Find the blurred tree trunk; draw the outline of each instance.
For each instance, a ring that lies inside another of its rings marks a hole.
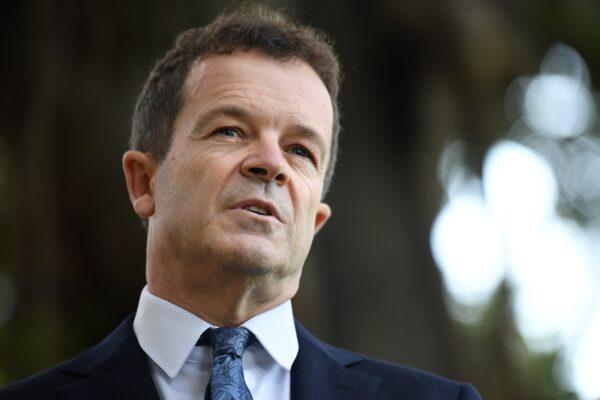
[[[440,146],[422,133],[418,114],[419,82],[423,76],[423,69],[431,60],[424,50],[436,36],[426,36],[416,27],[406,27],[381,17],[385,6],[379,2],[368,8],[332,3],[327,7],[309,3],[306,12],[327,27],[326,31],[337,39],[337,48],[349,79],[342,87],[343,123],[341,162],[330,199],[333,207],[333,220],[317,243],[317,254],[327,282],[325,289],[333,328],[327,335],[334,343],[391,361],[400,362],[450,376],[461,375],[455,370],[451,344],[452,328],[443,303],[441,281],[429,251],[429,229],[437,209],[435,163]]]
[[[55,361],[61,354],[62,329],[64,323],[59,305],[60,277],[60,238],[58,222],[58,193],[56,137],[55,129],[57,105],[62,75],[56,47],[56,22],[53,2],[39,1],[26,4],[12,5],[17,13],[17,18],[4,27],[12,32],[3,38],[12,38],[4,44],[15,51],[2,75],[3,99],[2,132],[7,144],[9,183],[9,227],[8,260],[18,288],[18,307],[11,323],[3,336],[9,339],[0,343],[4,362],[18,373],[29,372],[31,368],[40,369]],[[44,40],[40,41],[34,32],[44,32]],[[22,356],[25,354],[36,354],[31,358]]]

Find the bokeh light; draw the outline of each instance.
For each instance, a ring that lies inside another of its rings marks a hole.
[[[600,308],[597,303],[595,311],[589,321],[588,325],[579,339],[573,346],[572,350],[568,356],[568,362],[565,371],[568,378],[576,389],[583,400],[597,400],[600,396],[600,379],[598,379],[598,363],[600,352]]]
[[[447,288],[453,297],[461,303],[476,307],[486,303],[504,277],[504,266],[503,247],[500,235],[481,194],[466,190],[452,198],[441,211],[433,226],[431,237],[433,255],[438,265],[443,266],[441,270]]]
[[[486,199],[497,223],[506,231],[507,235],[519,235],[524,234],[549,218],[554,213],[558,194],[558,186],[551,165],[540,155],[531,149],[514,141],[503,140],[491,147],[484,160],[483,169],[483,179]]]
[[[586,245],[587,239],[584,232],[574,222],[556,217],[530,231],[527,238],[514,238],[510,244],[509,281],[514,290],[513,304],[517,326],[529,348],[535,351],[550,351],[557,350],[573,338],[584,326],[585,320],[589,313],[589,305],[593,303],[597,286],[590,266],[592,261]]]
[[[585,64],[580,56],[573,50],[563,45],[557,45],[550,50],[542,63],[540,74],[532,78],[526,87],[523,102],[523,118],[532,131],[558,138],[572,137],[582,134],[591,126],[595,119],[595,105],[593,97],[588,89],[588,73]]]
[[[530,83],[525,94],[524,109],[526,121],[532,130],[552,136],[561,137],[570,137],[582,134],[590,125],[592,121],[593,98],[585,86],[579,81],[570,76],[551,74],[544,74],[534,78]]]
[[[542,62],[538,76],[517,78],[508,88],[505,105],[509,115],[514,114],[515,122],[506,139],[500,140],[488,149],[484,157],[481,180],[467,168],[464,162],[466,144],[459,142],[450,144],[441,155],[438,174],[446,192],[446,200],[435,221],[431,235],[431,247],[451,300],[449,310],[454,316],[452,301],[468,307],[483,307],[503,279],[507,282],[517,329],[529,350],[535,353],[559,352],[561,357],[556,369],[580,397],[587,400],[600,398],[600,382],[597,365],[600,358],[600,254],[598,243],[600,239],[600,142],[592,132],[597,113],[587,68],[581,56],[570,47],[560,44],[551,48]]]

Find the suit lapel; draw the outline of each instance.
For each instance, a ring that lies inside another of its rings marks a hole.
[[[353,370],[349,367],[362,361],[360,357],[354,355],[329,346],[318,340],[296,321],[296,326],[299,342],[299,353],[292,367],[291,400],[317,400],[321,399],[336,400],[360,400],[375,399],[382,380],[377,377]]]
[[[119,327],[100,344],[65,365],[63,373],[81,378],[74,383],[57,389],[56,394],[60,400],[84,399],[88,400],[105,399],[142,399],[159,400],[149,369],[145,354],[138,344],[132,325],[133,317],[129,316]]]

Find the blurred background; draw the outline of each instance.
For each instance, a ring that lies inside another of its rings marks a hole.
[[[580,0],[374,0],[367,3],[332,0],[264,1],[332,36],[346,75],[341,94],[343,132],[339,166],[328,200],[334,211],[332,220],[316,239],[294,307],[299,319],[325,341],[372,356],[417,367],[476,385],[485,399],[600,399],[600,128],[597,90],[600,85],[600,2]],[[1,17],[2,38],[0,144],[0,386],[73,356],[100,340],[134,309],[144,282],[145,232],[130,206],[121,169],[121,156],[126,148],[134,102],[151,67],[183,29],[208,23],[227,3],[216,1],[123,1],[89,2],[35,0],[5,3]]]

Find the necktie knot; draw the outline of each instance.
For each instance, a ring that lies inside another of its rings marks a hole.
[[[243,327],[228,327],[224,328],[211,328],[204,332],[200,340],[201,342],[205,342],[213,348],[214,354],[214,358],[226,354],[230,355],[234,355],[239,358],[241,358],[244,351],[250,342],[251,334],[249,330]]]
[[[249,344],[253,336],[248,329],[241,327],[231,327],[229,328],[215,328],[207,329],[201,336],[197,344],[199,345],[208,344],[213,348],[214,355],[212,364],[211,375],[205,395],[205,400],[252,400],[252,396],[244,380],[242,361],[242,355],[244,351]]]

